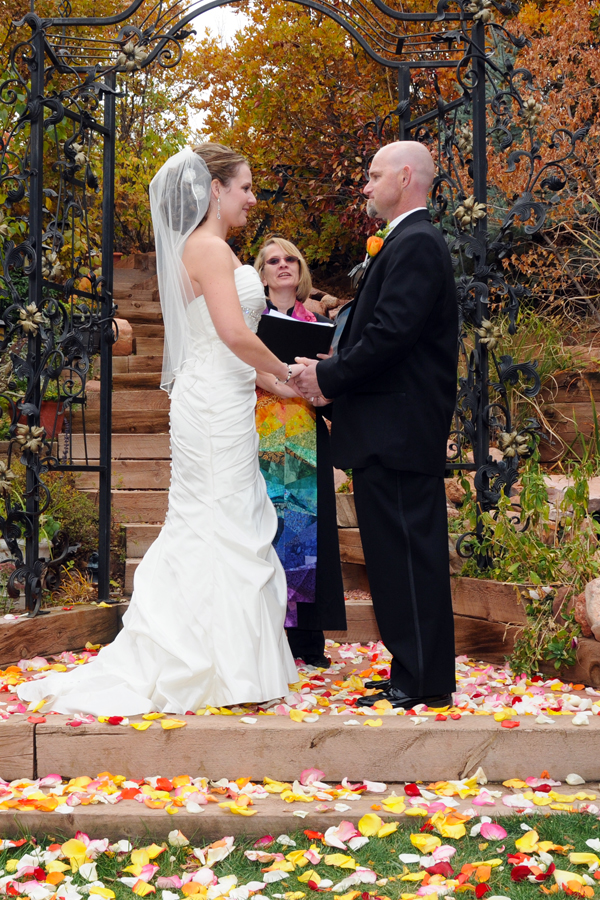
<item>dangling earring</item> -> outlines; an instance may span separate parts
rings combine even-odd
[[[217,200],[217,219],[219,220],[221,219],[220,208],[220,197],[218,197]]]

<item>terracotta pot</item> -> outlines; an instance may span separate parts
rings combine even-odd
[[[41,402],[40,415],[40,424],[45,430],[47,439],[52,440],[56,435],[61,433],[63,429],[65,416],[65,408],[63,402],[56,400],[44,400]],[[22,415],[19,420],[20,423],[27,423],[27,417]]]

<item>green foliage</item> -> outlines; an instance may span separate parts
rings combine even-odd
[[[497,513],[481,513],[482,536],[474,541],[475,557],[468,561],[462,574],[499,580],[540,585],[568,585],[574,593],[579,593],[588,581],[600,576],[600,552],[598,545],[600,525],[587,513],[589,466],[581,465],[573,468],[570,474],[573,483],[566,489],[562,501],[550,504],[538,452],[523,465],[521,480],[522,489],[517,500],[501,495]],[[476,514],[475,499],[472,493],[461,509],[464,525],[474,531]],[[477,555],[490,556],[491,568],[481,571],[474,560]],[[514,523],[518,516],[523,524]],[[456,530],[456,519],[452,527]]]
[[[590,464],[576,466],[570,473],[571,482],[560,502],[551,504],[537,452],[524,465],[521,478],[521,492],[516,500],[502,495],[496,513],[481,512],[481,535],[473,539],[474,554],[466,563],[460,574],[534,586],[524,594],[529,621],[517,640],[510,664],[516,672],[535,673],[542,662],[550,662],[556,669],[575,664],[577,640],[581,630],[572,612],[561,612],[561,620],[554,617],[552,608],[557,586],[567,585],[570,596],[578,595],[588,582],[600,575],[599,524],[588,512]],[[461,511],[463,528],[476,531],[476,500],[470,490]],[[483,557],[489,560],[489,568],[480,569],[476,562]],[[457,520],[452,520],[453,531],[457,529]]]

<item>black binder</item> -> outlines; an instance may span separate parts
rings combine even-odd
[[[317,354],[328,354],[335,330],[334,323],[317,323],[300,321],[279,313],[272,311],[262,315],[258,326],[257,335],[270,350],[283,362],[293,363],[297,357],[317,358]]]

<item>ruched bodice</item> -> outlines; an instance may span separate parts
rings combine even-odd
[[[251,330],[256,332],[261,314],[266,305],[264,289],[257,271],[251,265],[244,265],[234,269],[234,276],[238,295],[246,323]],[[196,358],[201,358],[211,345],[217,345],[221,343],[211,318],[203,295],[199,295],[189,306],[187,312],[190,325],[193,351]]]
[[[19,687],[20,696],[28,701],[54,695],[52,708],[63,713],[85,712],[97,715],[129,715],[157,710],[179,714],[202,707],[266,701],[286,694],[297,673],[284,630],[287,591],[284,571],[272,546],[278,522],[258,465],[258,438],[255,426],[255,370],[237,357],[219,338],[202,295],[193,301],[187,310],[195,355],[177,376],[171,395],[171,441],[172,467],[166,523],[134,574],[134,593],[119,636],[90,663],[66,674],[52,674]],[[255,332],[266,301],[258,273],[249,265],[235,269],[235,283],[247,324]]]

